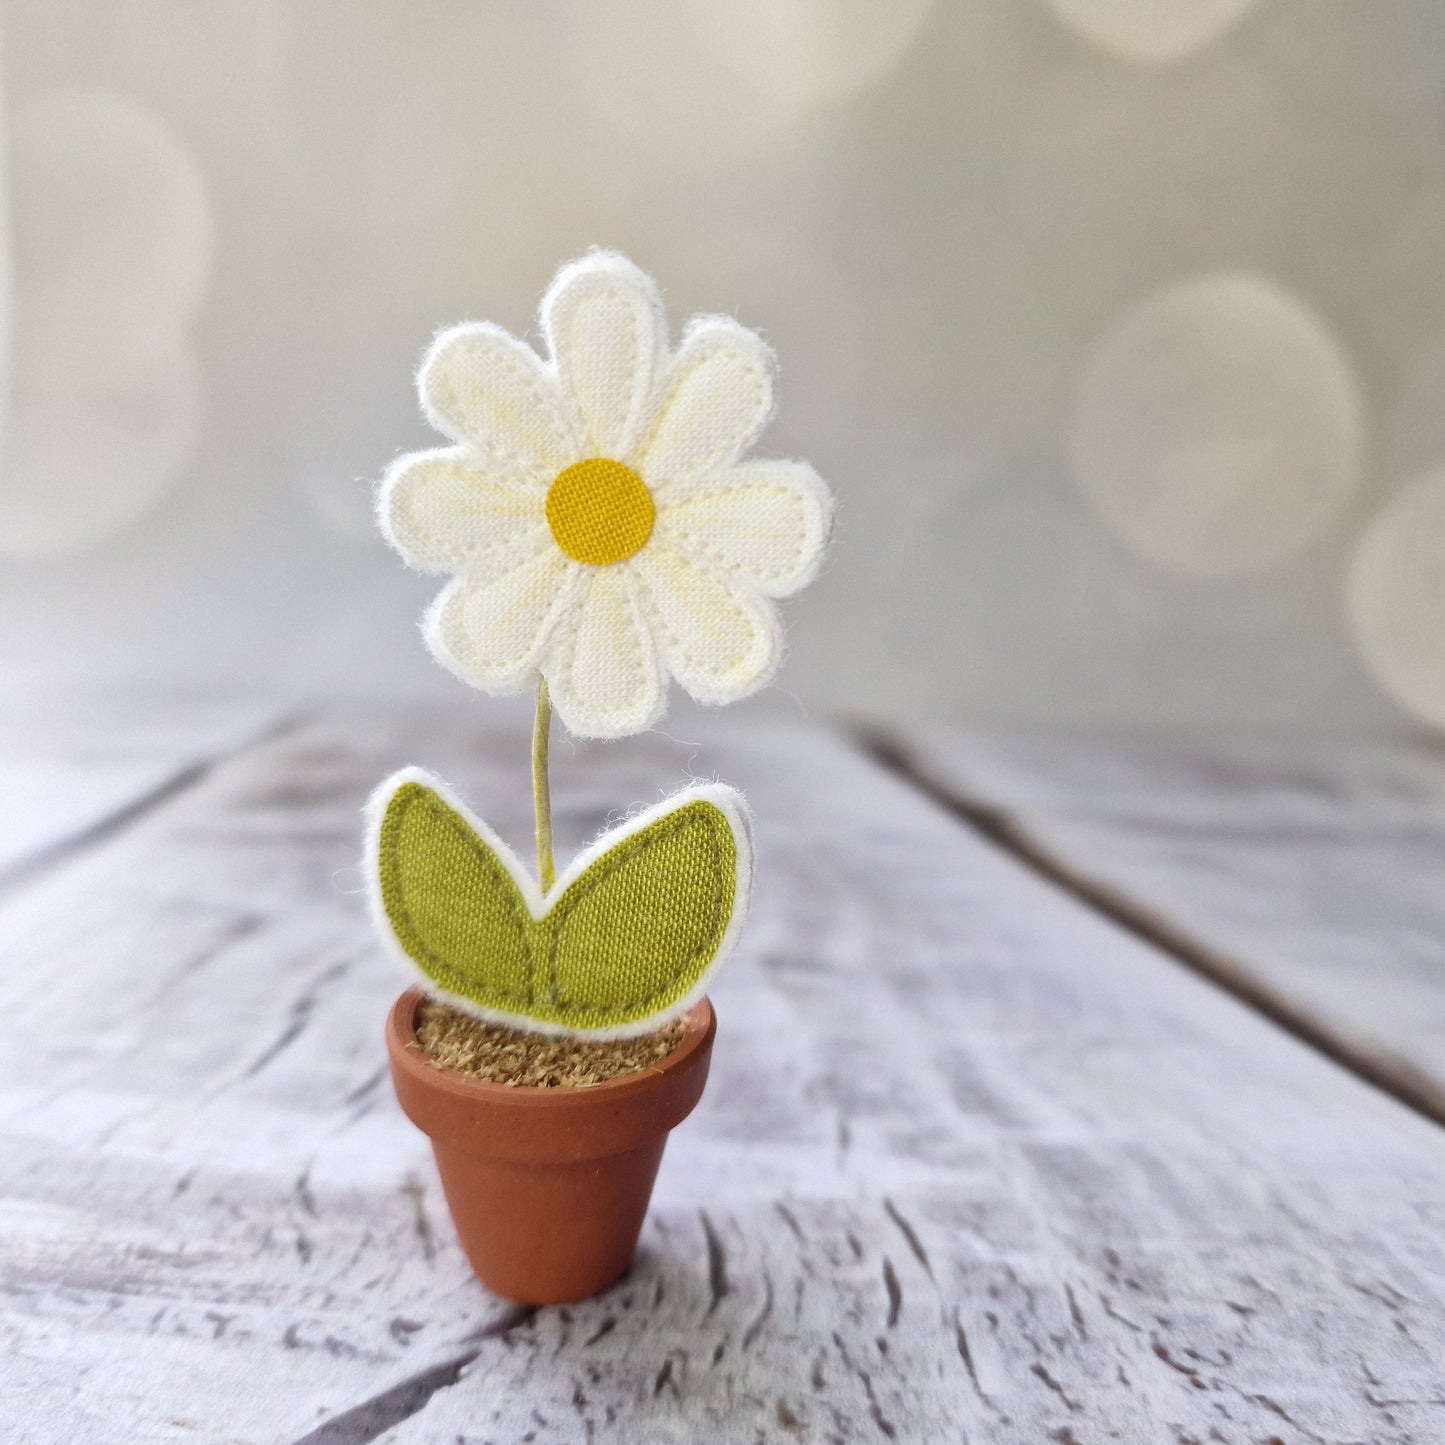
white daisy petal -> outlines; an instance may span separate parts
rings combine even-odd
[[[638,456],[639,469],[650,487],[663,491],[674,485],[717,474],[731,466],[758,435],[773,411],[774,354],[759,336],[726,317],[703,317],[692,323],[684,337],[658,403],[655,423]]]
[[[556,644],[543,669],[556,710],[568,728],[577,735],[601,738],[620,737],[650,728],[665,709],[665,693],[653,637],[628,569],[616,566],[590,570],[579,606],[559,629]]]
[[[759,460],[740,464],[713,481],[686,488],[662,499],[653,535],[774,598],[791,595],[812,579],[822,561],[831,525],[832,501],[825,485],[812,468],[801,462]]]
[[[440,432],[475,449],[486,461],[499,461],[543,486],[582,454],[553,373],[529,347],[490,323],[467,323],[440,333],[428,351],[418,374],[418,388],[427,417]]]
[[[580,736],[615,737],[646,729],[660,718],[671,677],[702,703],[728,703],[765,685],[780,662],[784,636],[772,601],[800,589],[818,570],[831,523],[830,493],[809,466],[797,462],[741,461],[773,411],[774,359],[763,339],[727,317],[696,317],[672,354],[655,283],[619,255],[597,251],[560,270],[541,305],[546,358],[493,324],[468,323],[439,334],[419,370],[418,385],[426,416],[456,445],[400,458],[384,480],[378,506],[381,530],[405,559],[416,566],[456,574],[426,615],[425,638],[438,661],[486,692],[511,692],[546,677],[561,719]]]
[[[665,312],[654,281],[623,256],[596,252],[560,270],[541,304],[541,323],[565,394],[569,395],[583,430],[583,442],[588,455],[615,458],[630,456],[649,420],[657,373],[667,350]]]
[[[665,546],[650,545],[632,563],[645,587],[666,666],[679,683],[700,703],[723,704],[747,695],[768,683],[781,659],[783,637],[773,606],[754,592],[731,584],[723,574]]]
[[[378,520],[383,534],[409,564],[428,571],[490,573],[513,567],[540,548],[548,538],[542,497],[523,480],[511,480],[493,466],[481,471],[466,449],[450,448],[402,456],[392,465],[383,482],[378,503]]]
[[[568,611],[580,581],[580,569],[550,546],[502,575],[482,580],[461,576],[448,585],[434,603],[423,625],[427,644],[439,661],[467,682],[489,692],[509,692],[531,684],[560,618]]]

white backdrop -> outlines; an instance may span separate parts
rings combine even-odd
[[[594,243],[622,249],[660,277],[673,317],[725,309],[770,336],[782,358],[781,412],[762,450],[814,460],[841,499],[835,560],[790,614],[793,649],[771,708],[1020,721],[1372,726],[1445,721],[1445,14],[1436,0],[536,0],[135,0],[13,0],[4,8],[4,183],[10,220],[0,521],[0,668],[9,694],[69,685],[334,695],[458,690],[423,653],[414,626],[434,582],[405,572],[369,527],[370,488],[394,453],[428,444],[409,374],[435,328],[470,315],[524,330],[556,265]]]

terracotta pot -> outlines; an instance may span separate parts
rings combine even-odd
[[[392,1008],[385,1031],[394,1085],[403,1110],[431,1139],[443,1187],[462,1246],[475,1273],[490,1290],[524,1304],[564,1303],[583,1299],[614,1283],[631,1261],[669,1131],[693,1110],[706,1082],[716,1025],[711,1005],[705,998],[685,1015],[692,1029],[682,1042],[657,1065],[591,1087],[509,1087],[433,1066],[415,1040],[415,1014],[425,995],[412,988]]]

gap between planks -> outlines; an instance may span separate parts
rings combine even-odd
[[[538,1313],[535,1306],[509,1305],[496,1320],[472,1334],[465,1350],[410,1376],[325,1421],[299,1439],[292,1445],[366,1445],[422,1411],[436,1393],[454,1387],[466,1369],[478,1359],[488,1341],[506,1337],[512,1330],[528,1325]]]
[[[962,789],[943,785],[918,763],[905,741],[878,727],[862,723],[847,729],[855,742],[878,763],[1047,882],[1064,891],[1121,928],[1217,986],[1301,1042],[1432,1123],[1445,1127],[1445,1104],[1436,1081],[1401,1056],[1383,1058],[1352,1043],[1301,1012],[1290,999],[1276,992],[1226,951],[1208,945],[1155,910],[1084,874],[1016,821],[1005,808],[964,795]]]

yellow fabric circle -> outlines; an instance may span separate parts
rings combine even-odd
[[[607,458],[589,458],[567,467],[556,476],[548,492],[545,507],[548,524],[559,547],[572,559],[589,565],[605,565],[623,561],[641,549],[651,535],[655,518],[655,503],[639,475],[623,463]]]

